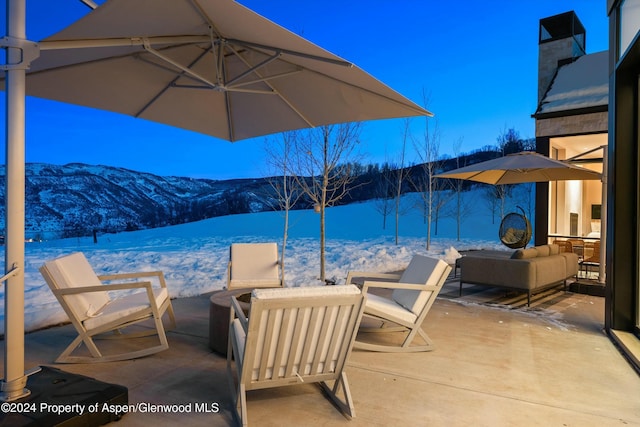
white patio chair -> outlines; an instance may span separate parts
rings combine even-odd
[[[149,272],[117,274],[97,276],[83,253],[74,253],[45,263],[39,270],[79,334],[55,361],[58,363],[82,363],[105,362],[138,358],[168,349],[168,344],[162,319],[163,313],[168,312],[171,327],[175,327],[175,317],[163,273],[159,271]],[[101,352],[94,341],[94,336],[114,331],[114,335],[103,335],[102,338],[135,338],[154,335],[158,336],[159,344],[141,349],[106,355]],[[122,329],[149,319],[153,320],[155,328],[128,333]],[[137,289],[145,291],[126,295],[112,300],[109,291],[123,291]],[[70,356],[83,342],[91,356]],[[104,284],[103,281],[124,280],[129,282]],[[148,278],[151,280],[134,282],[130,279]],[[158,282],[160,286],[152,286],[152,280]]]
[[[365,278],[362,290],[366,297],[364,316],[381,321],[380,327],[367,328],[361,327],[360,332],[406,332],[407,334],[401,345],[377,344],[361,341],[359,337],[354,344],[354,348],[385,352],[416,352],[433,350],[434,346],[431,340],[421,327],[424,320],[450,272],[452,267],[442,260],[419,255],[415,255],[404,272],[400,274],[372,273],[368,272],[349,272],[347,277],[346,284],[351,284],[356,277]],[[369,292],[370,288],[385,288],[393,290],[390,299]],[[412,345],[418,334],[425,343],[421,345]]]
[[[283,279],[281,269],[281,265],[278,258],[278,249],[276,243],[235,243],[230,246],[230,259],[227,270],[227,289],[250,288],[262,288],[283,287]]]
[[[364,296],[356,286],[315,286],[294,288],[253,289],[248,320],[244,315],[238,301],[232,296],[232,304],[227,357],[227,365],[229,381],[235,401],[235,411],[243,425],[247,425],[246,391],[305,383],[319,383],[322,388],[341,410],[352,418],[356,416],[344,367],[353,345],[362,314]],[[236,387],[231,364],[233,359],[236,365],[237,383]]]

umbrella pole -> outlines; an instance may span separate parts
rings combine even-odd
[[[5,287],[5,319],[4,378],[1,384],[0,399],[4,401],[14,401],[31,393],[25,388],[27,379],[24,370],[24,231],[25,217],[25,86],[26,68],[38,48],[26,41],[26,0],[9,0],[7,7],[7,36],[3,40],[3,46],[6,50],[6,64],[3,68],[6,72],[6,174],[5,191],[6,201],[5,274],[1,279]]]

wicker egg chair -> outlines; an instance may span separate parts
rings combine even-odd
[[[506,215],[502,221],[499,230],[499,237],[501,242],[506,246],[513,249],[525,248],[532,236],[532,228],[530,223],[525,214],[524,210],[518,206],[518,208],[522,213],[513,212]]]

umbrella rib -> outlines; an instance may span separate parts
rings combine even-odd
[[[260,78],[245,82],[234,84],[233,86],[227,85],[227,90],[232,91],[242,91],[238,88],[240,87],[262,82],[267,82],[268,80],[272,80],[285,77],[299,73],[303,70],[302,69],[294,70],[293,71],[285,72]],[[260,91],[254,91],[257,93],[272,93],[274,92]]]
[[[238,81],[251,74],[258,69],[263,67],[267,65],[280,57],[280,53],[276,52],[275,54],[269,57],[260,63],[250,68],[244,72],[230,80],[226,82],[225,86],[229,87]],[[249,82],[244,84],[250,84]]]
[[[225,40],[229,43],[234,43],[245,47],[269,50],[277,54],[278,52],[300,57],[347,67],[352,67],[353,63],[341,59],[329,58],[325,57],[292,50],[279,48],[254,42],[236,39],[225,39],[215,26],[213,21],[206,13],[197,0],[192,0],[191,2],[198,11],[202,18],[206,21],[210,28],[220,40]]]
[[[170,83],[163,88],[145,105],[133,116],[138,117],[142,114],[156,101],[171,87],[175,86],[175,82],[181,77],[185,75],[185,73],[178,73]],[[188,65],[191,67],[207,54],[208,50],[205,50]],[[166,68],[159,64],[153,64],[163,68]],[[185,77],[191,77],[189,73]],[[144,61],[148,63],[150,61]]]
[[[317,55],[309,54],[292,50],[280,48],[237,39],[224,39],[229,43],[235,44],[249,48],[268,50],[281,54],[286,54],[317,61],[330,63],[336,65],[347,67],[354,67],[353,63],[340,59],[329,58]]]
[[[272,90],[274,94],[278,95],[282,101],[286,103],[288,107],[298,115],[307,125],[311,127],[315,127],[314,123],[309,119],[298,109],[294,105],[290,103],[288,99],[283,96],[278,90],[271,85],[269,81],[263,81]],[[253,67],[232,45],[227,45],[231,52],[248,67]],[[256,68],[254,67],[253,71],[259,78],[264,78]]]
[[[355,64],[340,60],[335,60],[314,55],[307,54],[285,49],[280,49],[256,43],[243,41],[236,39],[224,39],[227,43],[228,47],[248,66],[250,66],[229,44],[233,43],[251,49],[250,48],[271,50],[275,52],[279,50],[283,54],[287,54],[319,61],[331,63],[337,65],[353,68]],[[421,115],[425,115],[424,111],[421,111],[415,108],[388,97],[367,89],[344,81],[340,81],[343,83],[363,91],[365,91],[384,98],[389,101],[412,109]],[[333,77],[307,68],[303,68],[308,71],[332,80],[337,80]],[[291,65],[298,66],[283,59],[281,60]],[[432,117],[433,113],[427,112],[427,117]],[[283,96],[279,94],[283,100],[289,104]],[[305,119],[306,122],[313,126],[310,122]],[[299,115],[300,113],[294,109]]]
[[[146,40],[151,44],[159,44],[163,45],[170,44],[194,44],[206,42],[210,42],[210,36],[205,36],[197,35],[195,36],[164,36],[148,37],[144,38],[140,37],[127,37],[115,38],[93,39],[69,40],[43,40],[37,43],[41,51],[69,49],[92,48],[121,47],[128,47],[143,46]]]
[[[204,83],[214,89],[221,87],[216,83],[212,82],[203,76],[195,72],[188,67],[186,67],[181,64],[162,54],[158,51],[152,48],[146,39],[143,46],[145,50],[155,56],[172,65],[181,70],[186,74]]]

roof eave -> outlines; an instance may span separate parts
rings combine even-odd
[[[567,110],[563,110],[548,112],[537,112],[531,115],[531,117],[537,120],[572,116],[581,115],[604,112],[608,112],[608,104],[600,105]]]

